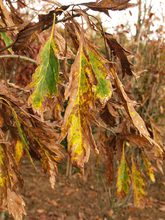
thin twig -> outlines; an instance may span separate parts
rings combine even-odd
[[[31,62],[35,64],[37,64],[36,60],[30,58],[25,56],[12,54],[8,54],[6,55],[5,53],[4,55],[0,55],[0,59],[6,58],[10,58],[19,59]]]

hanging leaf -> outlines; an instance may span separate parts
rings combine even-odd
[[[130,186],[130,182],[129,169],[128,165],[126,161],[125,154],[124,145],[123,148],[121,160],[118,168],[117,179],[117,194],[120,196],[127,195],[129,191]]]
[[[8,103],[12,111],[13,116],[15,121],[19,136],[23,145],[25,148],[26,152],[28,155],[30,159],[30,160],[32,163],[33,165],[33,161],[29,152],[29,144],[26,136],[21,126],[21,124],[19,120],[18,116],[16,112],[13,107],[9,104],[11,103]]]
[[[108,16],[108,10],[122,10],[127,9],[127,8],[136,6],[136,4],[130,3],[128,2],[131,0],[100,0],[100,1],[84,3],[80,5],[84,5],[86,6],[92,10],[106,13]]]
[[[4,165],[3,164],[4,155],[2,145],[0,145],[0,165]]]
[[[16,191],[21,184],[21,179],[18,171],[18,167],[15,160],[14,155],[14,146],[7,144],[8,145],[3,144],[2,146],[0,145],[0,155],[1,160],[0,165],[0,193],[1,191],[0,198],[0,207],[8,210],[9,214],[12,214],[13,218],[17,220],[21,220],[22,218],[26,213],[24,208],[25,204],[21,196],[20,195],[16,193]]]
[[[71,73],[69,85],[68,89],[66,92],[66,98],[70,97],[69,98],[69,103],[66,109],[64,120],[64,124],[63,126],[62,133],[68,133],[67,140],[68,138],[68,150],[70,154],[72,162],[79,166],[79,167],[83,167],[85,162],[87,162],[89,157],[90,146],[95,144],[94,143],[92,136],[90,127],[88,121],[90,113],[90,109],[92,109],[93,105],[93,95],[91,86],[88,79],[87,74],[89,74],[90,68],[88,61],[83,51],[83,38],[81,35],[81,41],[76,58],[71,68]]]
[[[3,18],[2,22],[3,21],[4,22],[4,26],[10,27],[14,27],[15,25],[11,17],[12,17],[11,14],[11,12],[7,10],[7,9],[3,1],[1,0],[0,0],[0,4],[1,18]],[[16,34],[17,32],[17,30],[12,31]]]
[[[134,107],[135,104],[134,103],[127,95],[123,87],[123,85],[118,76],[114,68],[115,67],[111,67],[110,69],[112,74],[113,75],[117,90],[123,101],[125,105],[125,109],[129,116],[133,124],[136,128],[139,131],[140,135],[144,136],[149,142],[150,143],[154,146],[155,149],[155,146],[157,150],[155,151],[159,152],[160,157],[161,156],[163,151],[161,147],[151,138],[149,133],[147,129],[144,121],[141,117],[136,111]]]
[[[109,47],[113,52],[114,55],[118,57],[120,61],[123,74],[124,77],[126,75],[124,74],[133,75],[131,68],[131,64],[132,65],[128,60],[127,56],[126,55],[127,51],[114,39],[111,35],[106,33],[106,37],[107,43]]]
[[[0,187],[4,187],[5,185],[5,178],[2,173],[0,168]]]
[[[130,3],[129,4],[130,0],[99,0],[101,1],[97,1],[99,2],[97,3],[99,7],[106,8],[109,10],[122,10],[126,9],[130,7],[134,7],[136,4]]]
[[[11,191],[8,187],[7,192],[7,208],[9,212],[9,214],[13,214],[11,215],[13,216],[15,220],[22,220],[23,215],[26,215],[25,209],[24,208],[25,204],[21,196],[17,194],[13,191]]]
[[[0,34],[2,39],[4,42],[6,46],[7,47],[13,43],[12,39],[10,38],[6,32],[1,32]],[[8,48],[8,50],[10,53],[14,53],[13,52],[11,48]]]
[[[112,95],[112,88],[110,80],[110,74],[108,70],[105,65],[106,65],[107,61],[91,46],[88,43],[87,51],[89,58],[89,62],[92,68],[93,73],[97,81],[96,85],[93,85],[93,92],[94,92],[97,99],[99,99],[102,104],[105,105]],[[90,78],[92,74],[92,72],[91,72],[89,76]]]
[[[20,159],[22,158],[23,152],[23,144],[19,139],[16,141],[15,150],[15,158],[18,163],[19,163]]]
[[[42,149],[40,153],[42,158],[41,160],[43,168],[47,173],[48,171],[49,177],[49,179],[52,189],[54,189],[56,177],[58,171],[57,166],[57,164],[56,157],[52,158],[51,157],[47,150],[43,148]]]
[[[51,34],[51,35],[49,39],[46,43],[42,49],[39,54],[40,59],[40,63],[35,72],[33,75],[33,77],[32,81],[29,86],[30,88],[34,88],[33,92],[29,98],[29,103],[31,103],[34,110],[41,114],[44,110],[43,103],[46,97],[50,97],[53,95],[57,94],[57,85],[59,74],[59,62],[57,57],[58,47],[54,39],[54,38],[55,18],[54,21]]]
[[[140,207],[144,205],[143,204],[144,196],[146,195],[145,188],[145,184],[141,174],[139,170],[138,170],[134,161],[132,157],[132,182],[133,190],[134,204],[136,207]]]
[[[150,119],[151,126],[153,134],[153,137],[156,143],[157,143],[161,146],[163,147],[163,136],[162,138],[163,134],[162,136],[161,131],[159,128],[154,122],[154,121]]]
[[[3,147],[4,146],[0,145],[0,187],[4,187],[5,183],[5,178],[3,174],[2,168],[4,164],[4,154]]]
[[[33,162],[33,161],[29,152],[29,144],[26,136],[21,126],[21,124],[19,120],[18,116],[15,110],[12,106],[10,102],[7,99],[0,97],[1,100],[5,101],[11,110],[16,126],[16,129],[17,127],[19,137],[22,143],[25,148],[25,150],[33,166],[35,167],[34,163]]]
[[[111,68],[111,71],[114,77],[115,82],[119,93],[123,101],[125,102],[126,106],[126,110],[130,117],[134,125],[138,130],[140,134],[147,138],[150,136],[148,131],[143,120],[140,116],[136,111],[134,107],[134,105],[133,101],[129,98],[124,90],[123,85],[118,76],[117,75],[117,74],[113,68]]]
[[[151,163],[145,155],[143,154],[142,158],[143,160],[144,166],[148,176],[149,176],[151,181],[154,182],[155,182],[155,177],[153,168]]]

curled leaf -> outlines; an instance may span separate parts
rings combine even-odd
[[[100,0],[100,1],[84,3],[80,5],[84,5],[86,6],[92,10],[106,13],[108,16],[108,10],[122,10],[126,9],[130,7],[133,7],[137,4],[129,3],[130,0]]]
[[[123,74],[123,77],[125,74],[132,75],[133,75],[131,68],[131,64],[132,65],[128,60],[128,58],[127,58],[125,49],[109,34],[106,34],[106,37],[107,43],[110,49],[113,51],[114,55],[118,57],[120,61]]]

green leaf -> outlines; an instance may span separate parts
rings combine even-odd
[[[6,32],[1,32],[0,34],[2,39],[4,42],[6,46],[8,46],[12,44],[13,42],[11,38],[10,38]],[[11,48],[8,48],[8,50],[11,54],[13,52]]]
[[[55,21],[54,21],[50,38],[49,39],[41,50],[39,54],[40,59],[40,63],[35,72],[33,75],[32,81],[29,86],[30,88],[34,88],[33,92],[29,98],[29,101],[32,105],[33,109],[39,112],[43,112],[43,103],[46,97],[50,97],[57,94],[57,84],[59,76],[59,62],[57,56],[58,47],[54,39],[54,31]]]
[[[89,58],[89,62],[90,62],[92,69],[93,72],[97,81],[97,85],[93,85],[93,90],[95,94],[97,99],[99,99],[102,104],[105,105],[107,101],[111,98],[112,94],[112,87],[109,77],[110,79],[110,75],[109,71],[106,66],[107,61],[91,46],[89,44],[87,48]]]
[[[117,179],[117,194],[120,196],[127,195],[129,191],[130,185],[130,183],[129,168],[125,158],[125,154],[124,145],[123,148],[121,160],[118,168]]]

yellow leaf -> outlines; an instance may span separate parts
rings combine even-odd
[[[0,187],[4,187],[5,183],[5,177],[3,176],[3,172],[2,169],[3,171],[4,159],[4,154],[3,147],[4,146],[0,145]]]
[[[19,140],[17,140],[15,147],[15,157],[17,162],[19,163],[20,160],[23,154],[23,145],[21,141]]]
[[[4,161],[3,163],[4,157],[4,153],[2,145],[0,145],[0,166],[3,165]]]
[[[142,156],[144,164],[146,171],[152,182],[155,182],[155,177],[153,168],[151,163],[145,155],[143,153],[143,158]]]
[[[5,176],[4,178],[1,172],[0,173],[0,187],[4,187],[5,185]]]
[[[132,159],[132,183],[133,189],[134,205],[137,207],[141,207],[143,204],[143,200],[146,194],[145,189],[145,185],[144,181],[142,177],[142,175],[138,169],[137,168],[135,163],[133,159],[133,156]]]
[[[124,194],[125,195],[127,195],[129,191],[130,185],[130,183],[129,168],[125,158],[125,153],[124,146],[123,144],[123,148],[121,160],[118,168],[117,179],[117,194],[120,196]]]

